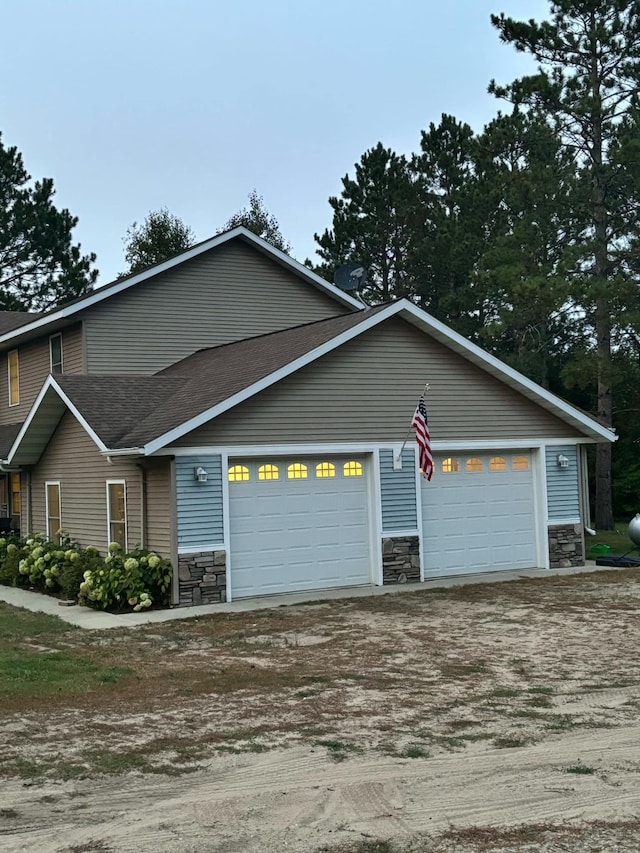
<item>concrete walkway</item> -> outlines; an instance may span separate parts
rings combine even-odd
[[[227,603],[173,608],[134,613],[112,614],[80,606],[63,606],[55,598],[38,593],[0,585],[0,601],[35,612],[42,612],[56,616],[68,623],[85,629],[94,630],[135,627],[140,625],[215,614],[225,614],[258,610],[318,601],[407,593],[438,588],[448,588],[462,585],[501,582],[523,579],[570,575],[595,571],[616,571],[616,568],[605,568],[596,566],[594,561],[588,561],[585,567],[552,570],[536,569],[487,573],[429,580],[418,585],[414,584],[387,586],[365,586],[346,589],[337,589],[250,598]]]

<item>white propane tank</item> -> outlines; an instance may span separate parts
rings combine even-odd
[[[640,548],[640,513],[637,513],[634,517],[629,524],[628,529],[628,533],[629,537],[636,546]]]

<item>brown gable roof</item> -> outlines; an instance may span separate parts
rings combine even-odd
[[[372,309],[318,321],[289,329],[199,351],[153,376],[62,376],[56,378],[57,383],[97,435],[109,449],[121,449],[141,446],[218,404],[357,325],[387,306],[379,306]]]
[[[32,321],[44,316],[41,312],[0,311],[0,335],[14,330]]]
[[[150,376],[119,376],[63,375],[56,377],[56,382],[72,404],[108,449],[113,449],[131,446],[121,439],[138,423],[143,421],[153,412],[166,405],[183,383],[181,379]]]

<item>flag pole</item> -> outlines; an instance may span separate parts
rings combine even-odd
[[[399,460],[401,459],[403,451],[410,436],[412,429],[414,428],[412,423],[409,428],[406,435],[398,455],[395,459]],[[426,382],[423,391],[421,395],[423,397],[430,389],[430,384]]]

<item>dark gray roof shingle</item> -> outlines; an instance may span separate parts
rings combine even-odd
[[[56,378],[61,388],[109,449],[119,449],[142,446],[215,406],[345,332],[357,326],[386,306],[377,307],[199,351],[153,376],[64,376]]]

